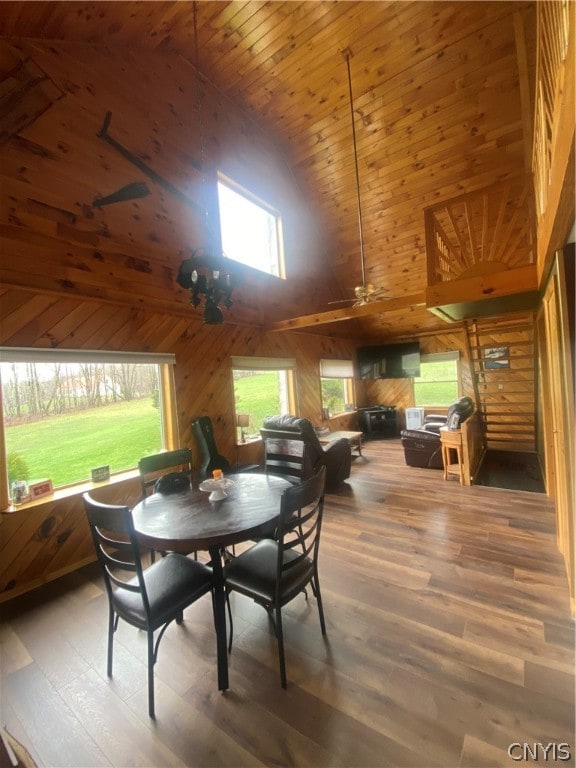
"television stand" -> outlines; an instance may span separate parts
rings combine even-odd
[[[398,437],[397,419],[396,406],[374,406],[359,409],[358,416],[359,426],[362,430],[364,434],[364,439],[386,439]]]

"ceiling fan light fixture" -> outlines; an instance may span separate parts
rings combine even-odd
[[[380,294],[387,291],[383,288],[376,288],[371,284],[366,282],[365,258],[364,247],[361,193],[359,170],[357,141],[356,136],[354,113],[354,102],[353,98],[350,60],[353,54],[350,48],[345,48],[342,53],[347,69],[350,116],[352,132],[354,165],[355,170],[357,215],[360,253],[361,269],[361,276],[362,284],[354,288],[356,300],[352,299],[349,301],[355,301],[354,306],[360,306],[374,300],[376,293],[380,299]],[[363,115],[363,120],[365,124],[369,124],[369,119],[366,123],[367,118]]]

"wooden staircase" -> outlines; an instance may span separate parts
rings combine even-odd
[[[470,357],[469,362],[471,370],[476,404],[481,416],[485,444],[487,449],[535,452],[536,446],[535,339],[534,340],[535,319],[532,313],[520,315],[512,322],[509,315],[506,319],[493,318],[465,321]]]
[[[495,450],[536,451],[535,314],[539,293],[535,261],[534,204],[533,182],[529,175],[521,175],[484,189],[472,191],[425,209],[428,281],[426,301],[427,309],[448,322],[462,321],[465,330],[468,361],[476,405],[480,416],[485,448]]]

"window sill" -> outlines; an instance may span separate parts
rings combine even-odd
[[[336,414],[331,415],[328,419],[324,419],[327,421],[332,421],[356,414],[357,414],[358,410],[354,410],[352,411],[346,411]]]
[[[246,437],[244,441],[239,441],[236,443],[236,447],[242,447],[250,444],[254,444],[262,441],[262,438],[259,434],[258,436],[250,437]]]
[[[88,491],[114,484],[139,477],[139,470],[130,470],[125,472],[114,474],[108,480],[97,483],[89,481],[82,483],[59,488],[52,492],[36,499],[27,501],[18,505],[11,505],[1,513],[5,514],[11,514],[19,511],[33,508],[41,505],[47,502],[56,501],[82,494]]]

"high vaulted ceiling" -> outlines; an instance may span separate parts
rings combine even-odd
[[[329,260],[343,293],[334,299],[353,297],[353,287],[362,281],[355,175],[346,65],[342,52],[350,50],[367,281],[387,289],[389,298],[396,299],[421,293],[426,285],[424,208],[519,175],[529,167],[532,106],[534,3],[515,2],[200,2],[196,4],[199,49],[195,47],[193,2],[2,2],[0,28],[1,36],[72,41],[174,53],[195,64],[218,89],[263,124],[282,147],[295,174],[320,211]],[[362,318],[367,332],[389,331],[399,321],[424,331],[438,326],[439,321],[420,306],[395,317],[391,311]]]

